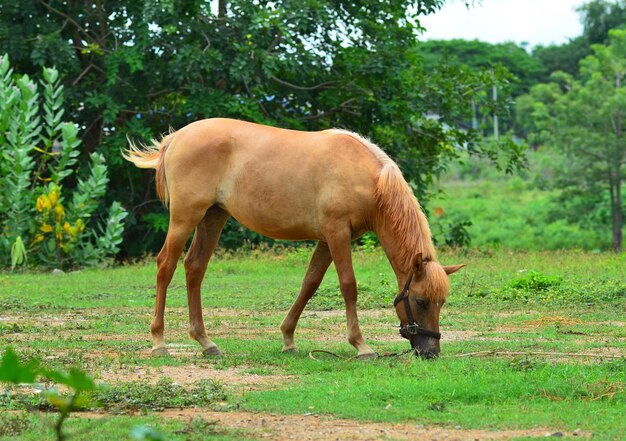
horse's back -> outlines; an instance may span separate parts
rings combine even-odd
[[[364,145],[352,136],[330,132],[305,132],[282,129],[228,119],[209,119],[193,123],[178,131],[166,154],[165,165],[172,210],[178,206],[219,204],[244,225],[262,234],[281,239],[322,239],[325,223],[346,221],[357,234],[365,231],[375,205],[373,194],[380,163]]]

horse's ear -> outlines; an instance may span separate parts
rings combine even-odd
[[[421,252],[414,257],[413,261],[412,266],[414,273],[414,277],[417,281],[423,273],[424,269],[424,264],[422,254]]]
[[[447,275],[450,275],[456,272],[465,266],[467,266],[464,264],[462,264],[458,265],[442,266]]]

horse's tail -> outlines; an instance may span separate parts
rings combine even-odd
[[[129,139],[129,146],[126,150],[122,152],[122,156],[139,168],[152,168],[156,170],[156,193],[160,200],[167,206],[169,199],[169,193],[166,180],[164,158],[167,150],[175,135],[175,131],[161,138],[161,141],[153,140],[151,145],[144,145],[138,146]]]

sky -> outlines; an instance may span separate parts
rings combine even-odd
[[[448,0],[443,8],[434,14],[421,18],[421,24],[427,29],[421,39],[476,39],[492,43],[511,41],[520,44],[526,42],[532,47],[538,45],[561,44],[582,33],[582,26],[575,8],[585,2],[585,0],[488,0],[474,1],[474,5],[468,9],[462,0]]]

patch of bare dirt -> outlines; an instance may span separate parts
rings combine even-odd
[[[577,436],[589,439],[592,434],[578,430],[574,432],[566,432],[552,429],[540,428],[525,430],[485,430],[467,429],[407,424],[379,423],[335,418],[311,414],[299,415],[282,415],[266,413],[241,412],[237,411],[219,412],[198,408],[176,410],[172,409],[157,413],[162,417],[181,420],[190,420],[196,416],[216,423],[216,429],[244,430],[256,438],[274,440],[326,441],[345,440],[363,441],[368,440],[444,440],[448,441],[461,440],[504,440],[516,437],[541,437],[553,435],[558,436]],[[97,413],[80,413],[79,417],[96,418],[104,415]]]
[[[265,390],[274,388],[288,381],[297,381],[295,376],[281,375],[261,375],[245,372],[245,369],[238,368],[216,369],[208,365],[204,366],[186,365],[184,366],[164,366],[157,368],[140,367],[131,369],[109,369],[100,372],[100,380],[109,383],[113,382],[146,381],[151,384],[157,383],[160,378],[166,377],[181,385],[191,384],[203,379],[209,379],[218,381],[228,386],[236,386],[248,391],[253,390]]]

